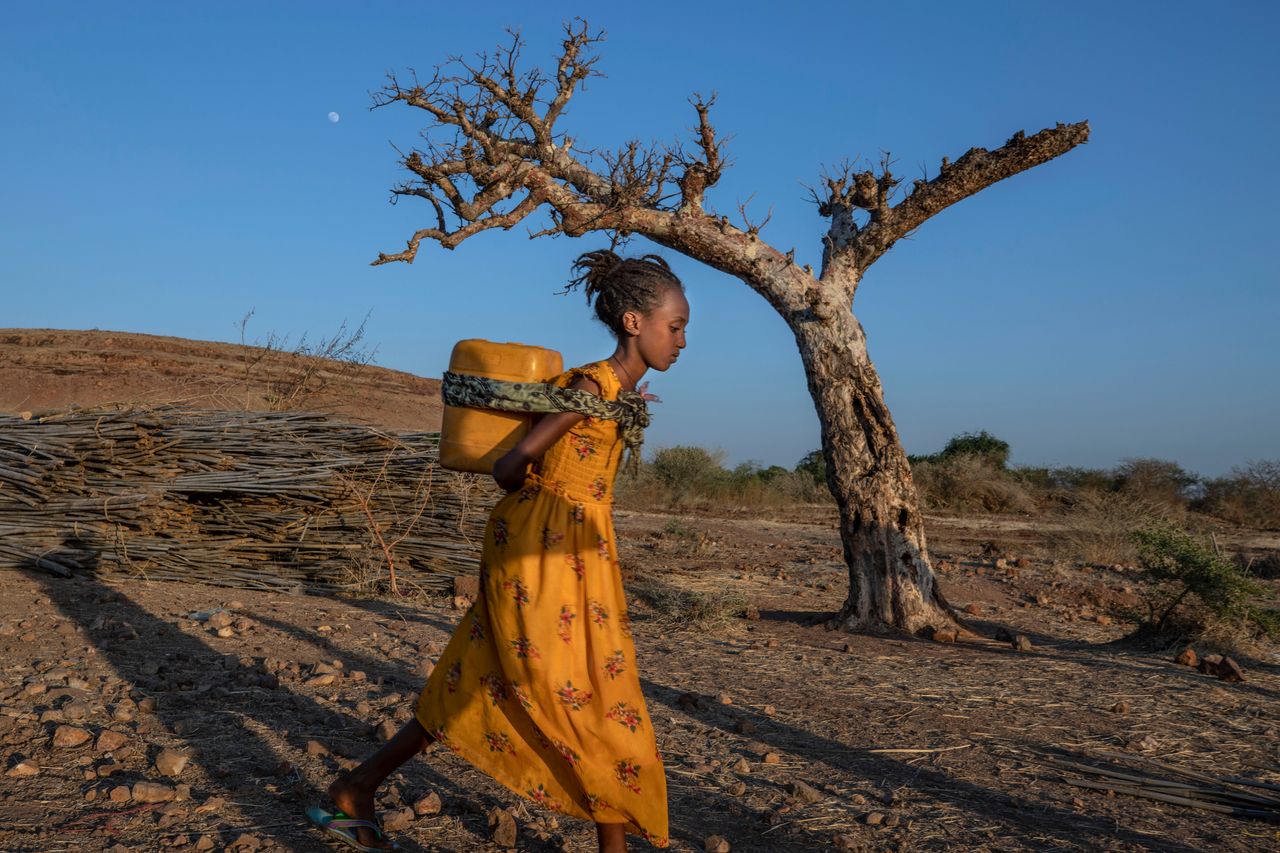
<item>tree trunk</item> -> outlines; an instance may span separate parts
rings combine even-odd
[[[810,390],[820,419],[823,451],[827,464],[827,484],[837,503],[845,560],[849,569],[849,595],[838,618],[845,630],[903,630],[914,633],[929,626],[940,628],[954,624],[950,609],[938,591],[928,556],[923,524],[907,459],[884,401],[880,380],[868,356],[864,331],[847,305],[843,309],[792,318],[791,326],[801,353]]]

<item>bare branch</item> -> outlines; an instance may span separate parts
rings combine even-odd
[[[899,180],[890,174],[888,154],[881,159],[879,175],[870,171],[854,172],[846,166],[838,177],[826,179],[827,192],[819,201],[820,214],[831,217],[832,224],[824,240],[823,280],[840,279],[851,293],[862,273],[897,241],[919,227],[927,218],[999,181],[1057,157],[1088,140],[1089,128],[1087,121],[1068,125],[1061,123],[1029,137],[1019,130],[1000,148],[993,151],[973,147],[953,164],[946,157],[942,158],[939,174],[931,180],[917,179],[907,197],[891,208],[889,202]],[[869,221],[860,229],[852,217],[855,208],[869,212]]]

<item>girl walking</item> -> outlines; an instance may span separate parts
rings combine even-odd
[[[658,256],[624,259],[607,250],[580,255],[569,290],[581,285],[599,318],[617,337],[617,349],[607,359],[569,370],[552,384],[591,395],[563,395],[583,402],[576,410],[545,414],[518,445],[495,464],[492,476],[509,493],[494,508],[486,530],[481,561],[479,598],[463,617],[418,699],[415,718],[357,769],[333,782],[328,791],[337,812],[312,809],[308,815],[331,835],[363,850],[393,849],[374,820],[374,793],[387,776],[430,744],[440,742],[514,791],[560,813],[595,822],[601,853],[626,851],[624,832],[638,834],[659,848],[668,846],[667,798],[663,765],[640,686],[618,563],[611,507],[614,482],[626,443],[638,447],[638,429],[610,417],[604,403],[652,400],[637,383],[649,369],[668,370],[684,347],[689,308],[681,282]]]

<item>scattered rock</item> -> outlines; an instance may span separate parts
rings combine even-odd
[[[125,734],[109,729],[105,729],[100,732],[95,745],[95,750],[100,753],[113,752],[122,747],[129,741]]]
[[[733,701],[731,696],[726,693],[719,693],[717,696],[717,701],[721,704],[727,705],[732,704]]]
[[[1032,563],[1030,559],[1023,557],[1019,557],[1014,564],[1017,568],[1021,569],[1025,569],[1030,567]]]
[[[261,841],[254,835],[247,833],[242,833],[228,844],[227,850],[242,850],[247,851],[256,850],[261,847]]]
[[[1034,647],[1029,639],[1029,638],[1022,634],[1018,634],[1013,639],[1011,644],[1014,649],[1021,651],[1029,651]]]
[[[130,700],[125,700],[115,706],[112,713],[113,720],[120,722],[130,722],[135,719],[137,711],[137,706]]]
[[[454,576],[453,583],[453,596],[474,601],[479,598],[479,576],[471,575]]]
[[[731,766],[734,772],[746,774],[751,772],[751,763],[744,758],[741,758]]]
[[[790,787],[791,794],[798,802],[805,803],[814,803],[819,801],[824,798],[823,794],[815,788],[802,780],[796,780]]]
[[[1099,614],[1095,620],[1098,625],[1103,626],[1109,626],[1113,624],[1113,619],[1109,615],[1103,614]]]
[[[437,792],[432,792],[417,800],[412,807],[415,814],[420,817],[437,814],[441,811],[442,805],[441,799]]]
[[[1139,739],[1132,740],[1125,744],[1126,751],[1135,752],[1140,752],[1154,749],[1159,746],[1159,742],[1151,735],[1147,735]]]
[[[145,696],[136,703],[137,710],[144,713],[154,713],[158,706],[158,702],[156,698],[151,696]]]
[[[517,827],[515,819],[511,812],[500,807],[496,807],[488,813],[488,822],[491,838],[499,847],[512,848],[516,846],[517,834]]]
[[[208,614],[207,618],[203,621],[211,628],[217,630],[231,627],[235,621],[235,617],[227,611],[219,609]]]
[[[1242,668],[1231,657],[1225,657],[1220,663],[1217,668],[1217,677],[1221,680],[1231,683],[1238,683],[1244,681],[1244,674]]]
[[[1197,667],[1199,662],[1198,656],[1192,647],[1186,647],[1175,658],[1175,663],[1186,666]]]
[[[79,720],[84,718],[88,713],[88,707],[84,702],[76,701],[71,701],[63,705],[60,710],[64,718],[70,720]]]
[[[52,740],[53,747],[70,748],[79,746],[92,739],[92,734],[84,729],[60,724],[55,731]]]
[[[777,637],[770,637],[766,642],[766,647],[771,649],[775,649],[779,647],[780,643]]]
[[[729,842],[721,836],[715,835],[710,835],[704,841],[704,849],[705,853],[730,853],[731,847]]]
[[[852,834],[835,836],[832,840],[833,845],[839,853],[859,853],[867,848]]]
[[[393,720],[385,719],[376,727],[376,733],[382,740],[387,741],[391,740],[400,729]]]
[[[864,795],[860,794],[855,794],[850,798],[850,802],[855,805],[863,805],[867,804],[868,800]]]
[[[976,603],[971,603],[965,606],[964,610],[965,614],[977,616],[982,614],[982,607]]]
[[[953,629],[947,628],[945,629],[934,629],[931,634],[931,638],[934,642],[943,643],[955,643],[959,634]]]
[[[762,708],[762,712],[766,715],[771,717],[776,714],[776,710],[775,706],[771,705],[766,705]]]
[[[1113,705],[1111,709],[1113,713],[1124,715],[1129,714],[1131,709],[1128,703],[1124,701],[1119,701]]]
[[[739,780],[729,785],[725,790],[732,796],[739,797],[744,795],[747,789],[746,783]]]
[[[409,828],[413,823],[415,816],[415,811],[411,808],[406,807],[385,812],[382,816],[382,824],[385,829],[391,831],[402,831]]]
[[[175,800],[176,792],[172,787],[162,784],[143,781],[134,783],[131,793],[132,799],[139,803],[148,803],[169,802]]]
[[[310,756],[317,757],[325,756],[330,754],[330,750],[323,744],[313,739],[308,741],[305,748],[306,753]]]
[[[324,673],[311,677],[305,681],[304,685],[308,687],[320,687],[329,686],[337,682],[338,676],[332,673]]]
[[[780,764],[781,758],[779,754],[775,752],[766,752],[763,757],[762,760],[764,764]]]
[[[189,756],[176,750],[165,748],[157,756],[154,763],[156,770],[165,776],[176,777],[181,774],[189,760]]]
[[[204,802],[195,808],[195,814],[203,814],[221,811],[225,807],[226,803],[222,797],[214,796],[209,798]]]
[[[35,776],[40,773],[40,769],[37,763],[32,759],[27,758],[19,761],[5,773],[7,776],[15,778],[25,778]]]
[[[203,835],[195,842],[195,849],[198,851],[204,851],[213,850],[215,843],[210,835]]]
[[[131,797],[131,792],[128,786],[121,785],[112,788],[109,794],[109,799],[113,802],[120,803],[124,803],[129,801]]]
[[[864,816],[864,821],[867,825],[876,826],[880,825],[886,820],[886,816],[883,812],[873,811]]]
[[[747,620],[756,621],[761,618],[759,608],[754,604],[748,604],[745,609],[744,615]]]

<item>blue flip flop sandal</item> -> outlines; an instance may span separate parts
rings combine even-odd
[[[321,829],[326,835],[347,845],[362,853],[381,853],[386,850],[400,850],[399,845],[387,839],[381,827],[376,822],[351,818],[340,811],[332,813],[313,805],[306,810],[306,817],[311,823]],[[373,831],[379,840],[387,843],[389,847],[371,847],[360,844],[356,832],[357,828],[367,828]]]

